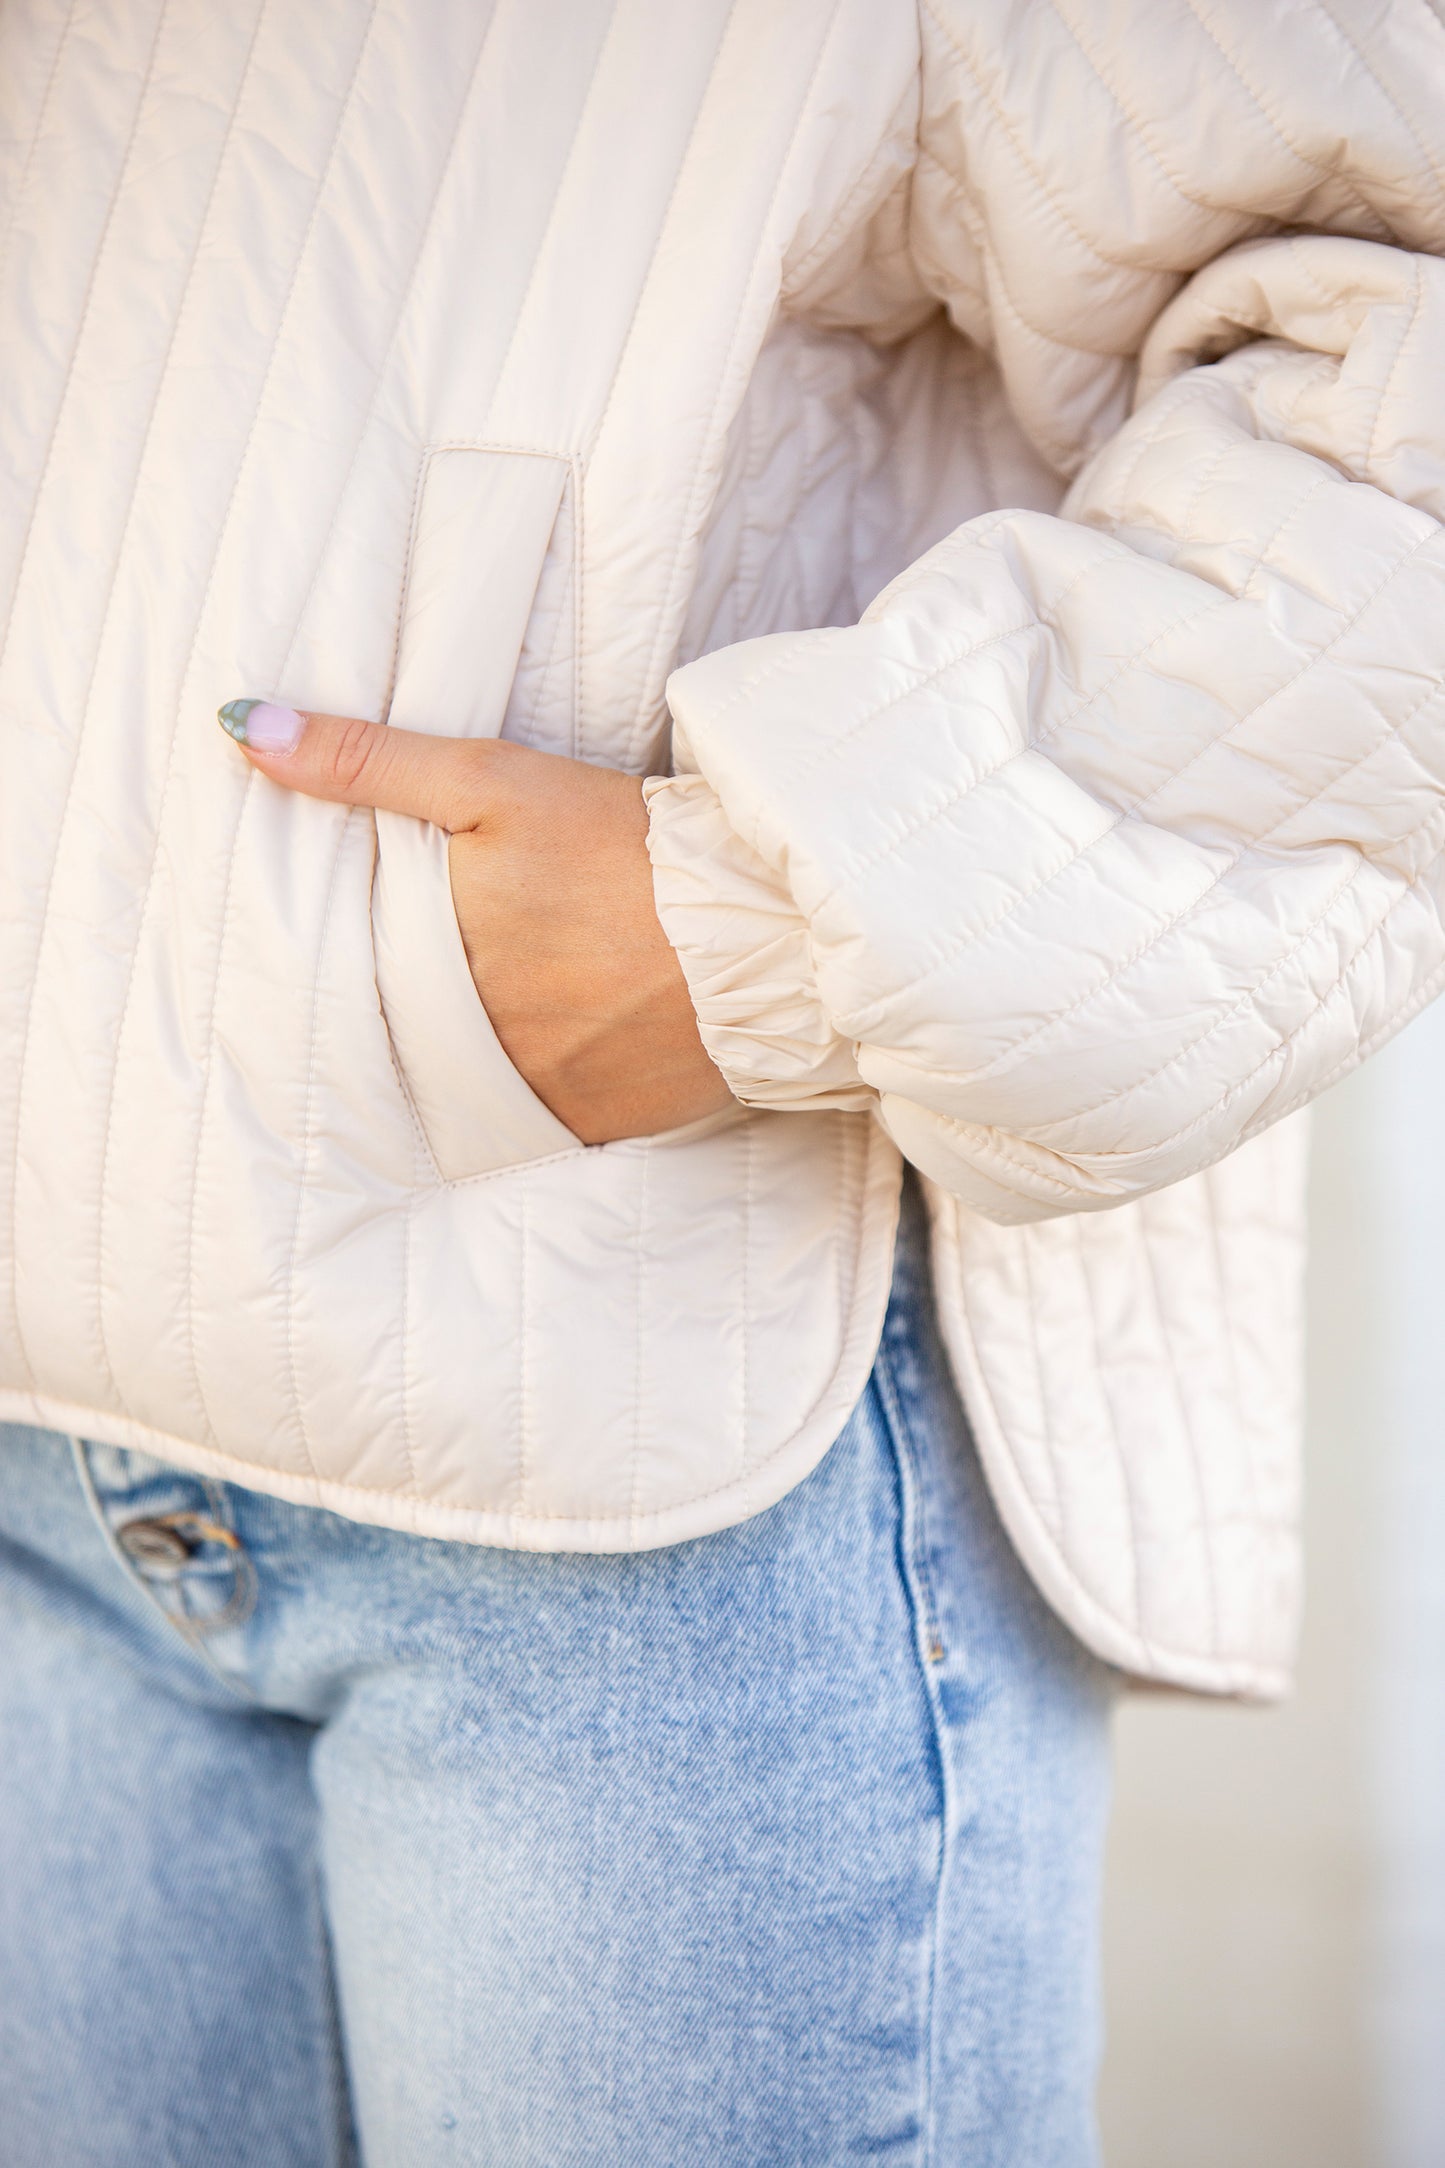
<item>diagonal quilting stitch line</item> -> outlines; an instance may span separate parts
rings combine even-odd
[[[956,300],[968,304],[969,315],[987,314],[989,306],[987,279],[983,261],[986,250],[986,237],[977,230],[978,220],[963,184],[954,171],[930,149],[920,142],[914,169],[928,168],[938,176],[946,195],[957,202],[959,215],[981,276],[969,279],[961,269],[958,260],[944,257],[918,226],[917,187],[910,208],[911,226],[909,237],[909,256],[925,287],[953,311]]]
[[[1309,152],[1285,126],[1277,113],[1245,70],[1237,55],[1225,42],[1196,0],[1181,0],[1183,5],[1215,47],[1231,72],[1278,140],[1298,162],[1327,181],[1338,182],[1343,180],[1350,195],[1378,234],[1389,232],[1376,209],[1368,202],[1354,174],[1345,172]]]
[[[0,666],[8,650],[24,567],[29,555],[38,508],[52,462],[93,300],[99,271],[136,144],[141,117],[152,82],[168,0],[161,0],[128,135],[97,240],[72,347],[20,547],[15,587],[0,637]],[[80,735],[78,731],[42,904],[17,1059],[11,1158],[11,1202],[10,1257],[17,1257],[19,1245],[19,1181],[25,1085],[42,956],[51,915],[56,874],[64,842],[79,763]],[[24,1338],[17,1279],[11,1274],[14,1343],[33,1391],[38,1383]]]
[[[1313,480],[1301,493],[1254,555],[1250,573],[1239,590],[1238,600],[1253,600],[1255,584],[1265,569],[1266,562],[1277,548],[1283,536],[1315,498],[1327,489],[1341,486],[1338,476],[1331,470]]]
[[[886,167],[890,155],[899,141],[917,135],[913,117],[918,107],[918,74],[917,69],[893,109],[876,150],[865,163],[834,216],[801,259],[795,263],[782,282],[779,301],[787,308],[809,275],[824,258],[868,194],[876,175]]]
[[[749,305],[757,266],[771,229],[776,208],[793,161],[830,46],[839,27],[842,11],[834,8],[819,44],[814,66],[798,106],[791,134],[780,158],[765,217],[760,223],[758,248],[742,290],[705,429],[699,434],[697,454],[686,492],[679,495],[680,515],[673,535],[671,572],[657,616],[647,662],[641,677],[639,709],[630,732],[623,764],[631,768],[649,732],[648,690],[661,671],[663,645],[679,605],[680,590],[685,577],[686,537],[700,533],[711,453],[717,441],[724,405],[733,391],[740,347],[752,313]],[[729,7],[688,141],[659,231],[664,231],[705,108],[720,54],[737,14],[736,4]],[[636,323],[635,311],[602,416],[605,423],[626,363]]]
[[[1072,848],[1027,886],[1016,891],[983,922],[966,926],[926,965],[907,981],[910,991],[927,982],[1040,894],[1116,830],[1129,815],[1128,808],[1117,812],[1107,828],[1082,846]],[[895,841],[849,871],[847,884],[840,882],[833,893],[842,894],[859,873],[870,869],[942,816],[1008,766],[1019,756],[1011,752],[989,769],[973,775],[925,815],[919,815]],[[890,994],[848,1018],[846,1036],[864,1039],[895,997]],[[1172,918],[1160,930],[1167,931]],[[1022,750],[1033,752],[1036,744]]]
[[[35,159],[44,131],[62,62],[75,22],[78,0],[69,0],[36,115],[36,122],[13,195],[3,237],[0,241],[0,270],[6,266],[28,188]]]
[[[1162,641],[1178,631],[1184,630],[1214,610],[1225,608],[1239,598],[1212,589],[1209,600],[1193,609],[1184,611],[1156,633],[1141,647],[1117,664],[1107,677],[1079,699],[1073,707],[1038,731],[1021,750],[1037,752],[1052,742],[1081,716],[1089,712],[1101,697],[1130,672]],[[987,781],[1015,756],[1010,754],[989,769],[972,774],[952,790],[925,814],[918,816],[887,844],[849,866],[838,891],[843,893],[864,874],[893,855],[906,842],[946,814],[975,788]],[[1038,892],[1036,887],[1025,892],[983,928],[970,930],[960,942],[952,943],[921,976],[929,976],[955,958],[962,948],[987,932],[1021,902]],[[1091,571],[1107,568],[1111,560],[1095,560],[1070,582],[1060,594],[1050,599],[1048,608],[1022,630],[1051,628],[1059,607]],[[1202,749],[1199,757],[1225,742],[1234,729],[1242,726],[1255,711],[1250,711]],[[1137,813],[1139,804],[1148,803],[1148,798],[1120,809],[1120,818]],[[851,731],[839,739],[827,741],[823,753],[847,741]],[[991,533],[980,541],[980,546],[995,549],[999,546]],[[884,706],[891,705],[928,682],[925,678],[906,695],[896,695]],[[1280,533],[1299,509],[1297,505],[1281,524]],[[878,709],[865,716],[856,729],[884,710]],[[1072,861],[1066,861],[1064,865],[1054,869],[1046,879],[1052,879]],[[1156,795],[1158,790],[1166,788],[1174,778],[1169,778],[1148,796]],[[1361,608],[1367,608],[1376,597],[1371,596]],[[959,659],[968,660],[974,651],[970,651]],[[804,776],[812,770],[806,767],[801,772]]]
[[[1256,719],[1269,706],[1289,694],[1355,630],[1391,584],[1426,546],[1439,541],[1442,530],[1433,525],[1431,531],[1416,538],[1393,562],[1379,581],[1347,615],[1341,607],[1334,612],[1343,621],[1324,644],[1307,655],[1297,672],[1269,691],[1253,706],[1231,720],[1225,730],[1200,748],[1182,767],[1127,808],[1136,817],[1153,799],[1175,786],[1203,760],[1231,741],[1245,725]]]
[[[1107,74],[1098,56],[1086,42],[1077,25],[1065,12],[1061,0],[1046,0],[1051,12],[1130,131],[1141,150],[1169,186],[1182,201],[1211,218],[1228,215],[1233,206],[1213,204],[1190,189],[1169,166],[1155,143],[1153,132],[1143,118],[1126,101],[1115,80]]]
[[[993,648],[1042,630],[1042,620],[1031,616],[975,640],[972,636],[964,647],[949,652],[941,661],[925,670],[918,670],[904,689],[892,691],[856,716],[844,731],[819,741],[811,758],[793,769],[788,780],[793,791],[877,720]],[[972,776],[961,789],[960,796],[994,770]],[[778,668],[783,670],[801,649],[795,646],[779,661]],[[864,865],[888,856],[886,849]],[[1023,748],[1016,748],[1004,756],[1005,762]],[[714,726],[722,708],[708,722]],[[757,848],[756,831],[749,841]]]
[[[889,858],[1024,753],[1037,753],[1088,710],[1164,639],[1234,599],[1215,594],[1209,602],[1176,616],[1135,653],[1119,662],[1107,677],[1080,698],[1075,707],[1022,744],[1010,748],[988,767],[972,770],[932,806],[905,824],[895,835],[862,858],[852,861],[840,875],[834,893],[845,894],[859,879]],[[1049,610],[951,659],[902,694],[894,695],[866,714],[847,734],[825,743],[824,754],[845,743],[859,729],[957,667],[970,662],[989,647],[1024,633],[1055,630],[1052,613],[1092,572],[1107,568],[1104,560],[1096,560],[1049,603]],[[805,776],[821,762],[816,761],[799,772]]]
[[[24,569],[41,496],[52,462],[60,425],[65,412],[93,300],[99,272],[135,148],[141,118],[151,86],[169,0],[160,0],[146,65],[138,87],[132,119],[94,251],[70,352],[19,553],[18,567]],[[13,628],[14,597],[0,633],[0,665],[6,657]]]
[[[1047,1149],[1054,1149],[1049,1140],[1060,1129],[1073,1129],[1078,1123],[1090,1121],[1105,1110],[1145,1091],[1211,1041],[1234,1020],[1256,1008],[1265,989],[1294,963],[1312,938],[1360,878],[1368,862],[1358,853],[1330,892],[1317,914],[1275,962],[1219,1017],[1150,1072],[1110,1092],[1101,1099],[1056,1120],[1040,1124],[1030,1135]],[[1288,1043],[1288,1035],[1279,1042],[1279,1049]]]
[[[1291,1048],[1329,1003],[1345,990],[1356,967],[1383,938],[1394,912],[1412,897],[1423,881],[1423,875],[1407,883],[1380,918],[1368,927],[1342,969],[1294,1027],[1283,1033],[1248,1073],[1225,1088],[1217,1099],[1172,1133],[1154,1141],[1148,1149],[1157,1153],[1167,1152],[1207,1127],[1270,1068],[1281,1070]],[[1395,1033],[1407,1017],[1417,1011],[1414,1003],[1362,1047],[1356,1045],[1343,1064],[1330,1071],[1323,1083],[1313,1083],[1281,1109],[1269,1109],[1252,1117],[1225,1146],[1212,1146],[1203,1166],[1211,1165],[1250,1138],[1322,1093],[1328,1083],[1362,1063],[1368,1052]]]
[[[1445,181],[1445,169],[1432,153],[1428,139],[1421,134],[1402,104],[1371,65],[1363,45],[1352,36],[1325,0],[1313,0],[1314,5],[1330,24],[1352,62],[1374,83],[1382,98],[1407,132],[1437,184],[1437,201],[1445,199],[1445,186],[1438,185]]]
[[[1064,338],[1041,327],[1025,310],[1011,286],[1000,254],[990,242],[983,252],[990,308],[995,316],[1006,312],[1013,323],[1035,344],[1046,349],[1046,360],[1051,363],[1059,356],[1070,358],[1082,355],[1110,364],[1126,363],[1137,372],[1137,355],[1106,344]],[[1050,463],[1064,476],[1072,473],[1079,447],[1056,435],[1051,439],[1060,455]],[[1042,432],[1049,424],[1037,416],[1030,426],[1037,448],[1047,450]],[[1183,274],[1173,274],[1175,288],[1183,284]],[[1092,453],[1094,440],[1091,435],[1084,449]],[[1257,221],[1252,230],[1262,230],[1264,222]],[[1059,417],[1055,413],[1051,422],[1056,425]]]
[[[1377,440],[1387,401],[1392,391],[1404,357],[1421,323],[1423,314],[1424,288],[1420,259],[1416,257],[1412,265],[1413,283],[1409,317],[1404,324],[1391,366],[1380,388],[1367,437],[1364,472],[1369,473],[1375,465]]]
[[[1123,975],[1197,911],[1236,868],[1250,850],[1258,850],[1317,801],[1337,791],[1345,777],[1378,756],[1439,689],[1432,687],[1394,729],[1307,799],[1290,807],[1273,826],[1240,847],[1197,894],[1157,924],[1138,944],[1060,1010],[1055,1010],[979,1069],[969,1073],[969,1083],[982,1083],[1028,1048],[1062,1026],[1114,987]],[[910,992],[933,977],[1058,878],[1086,853],[1080,851],[1054,865],[1040,880],[1002,906],[990,920],[955,937],[941,955],[908,983]],[[862,1038],[880,1017],[882,1005],[878,1005],[849,1020],[851,1035]],[[1107,832],[1114,833],[1126,813]]]
[[[773,648],[771,639],[769,660],[744,678],[706,717],[706,726],[714,730],[722,718],[738,707],[752,701],[761,688],[788,668],[818,635],[819,628],[811,628],[799,633],[774,636],[782,645]],[[894,589],[895,595],[904,590],[899,582]],[[1018,629],[1027,630],[1030,619]],[[909,580],[906,573],[901,580]]]
[[[942,18],[932,0],[921,0],[921,7],[969,75],[1008,138],[1020,165],[1033,180],[1041,198],[1086,253],[1102,266],[1135,277],[1144,274],[1180,276],[1178,265],[1149,258],[1122,258],[1108,253],[1087,235],[1074,216],[1065,198],[1053,187],[1021,137],[1017,127],[992,85],[986,80],[977,57],[965,47],[951,25]]]
[[[1296,1113],[1366,1061],[1436,999],[1445,985],[1445,962],[1441,963],[1391,1018],[1365,1039],[1359,1042],[1320,1080],[1309,1084],[1277,1112],[1271,1112],[1246,1127],[1238,1141],[1242,1142],[1267,1127]],[[1373,933],[1381,945],[1393,910],[1403,904],[1424,881],[1426,873],[1436,871],[1444,854],[1439,854],[1399,899]]]
[[[1414,896],[1440,861],[1439,856],[1403,886],[1380,919],[1368,928],[1343,968],[1292,1030],[1284,1034],[1248,1075],[1226,1088],[1219,1098],[1176,1132],[1158,1141],[1155,1150],[1167,1151],[1208,1124],[1272,1065],[1283,1067],[1283,1058],[1329,1003],[1346,988],[1353,972],[1374,945],[1382,945],[1392,917]],[[1328,1073],[1326,1083],[1360,1065],[1376,1047],[1392,1036],[1423,1003],[1414,1003],[1347,1057],[1345,1063]],[[1322,1084],[1314,1084],[1284,1108],[1250,1122],[1234,1141],[1236,1145],[1317,1095],[1326,1087]]]
[[[1169,441],[1169,425],[1198,399],[1198,385],[1191,381],[1193,370],[1185,370],[1153,395],[1143,408],[1135,410],[1140,417],[1147,416],[1148,427],[1140,418],[1132,453],[1122,473],[1113,478],[1110,487],[1110,495],[1115,505],[1126,501],[1134,488],[1139,470],[1149,454],[1164,447]],[[1086,519],[1081,524],[1092,524]]]

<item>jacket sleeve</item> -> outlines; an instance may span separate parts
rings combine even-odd
[[[1059,518],[1005,511],[963,526],[883,592],[856,627],[768,637],[694,661],[670,683],[681,774],[649,785],[658,905],[691,984],[706,1044],[741,1099],[760,1106],[873,1105],[908,1157],[954,1193],[1000,1220],[1112,1205],[1196,1171],[1315,1094],[1368,1053],[1445,983],[1445,416],[1445,267],[1433,258],[1348,238],[1300,237],[1242,245],[1205,268],[1161,314],[1142,351],[1139,411],[1082,470]]]

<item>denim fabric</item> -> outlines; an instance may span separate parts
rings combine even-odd
[[[412,1538],[187,1475],[139,1455],[13,1428],[0,1440],[0,2158],[12,2168],[332,2168],[359,2155],[373,2168],[827,2168],[856,2159],[939,2168],[1081,2168],[1095,2159],[1096,1915],[1112,1679],[1046,1612],[1000,1533],[934,1339],[916,1215],[909,1216],[880,1361],[863,1401],[820,1468],[781,1504],[747,1524],[674,1549],[634,1556],[531,1556]],[[137,1560],[135,1521],[163,1522]]]

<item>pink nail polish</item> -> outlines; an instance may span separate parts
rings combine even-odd
[[[219,724],[239,743],[264,754],[287,754],[295,750],[305,726],[305,718],[296,710],[269,702],[251,699],[238,699],[225,704],[218,711]]]

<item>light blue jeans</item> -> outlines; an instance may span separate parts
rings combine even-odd
[[[860,2158],[921,2168],[1083,2168],[1095,2159],[1091,2103],[1097,2049],[1096,1920],[1112,1682],[1036,1598],[1000,1531],[935,1342],[915,1214],[909,1213],[881,1357],[864,1398],[818,1471],[771,1511],[714,1537],[643,1556],[533,1556],[411,1538],[193,1477],[136,1454],[18,1428],[0,1433],[0,2161],[22,2168],[471,2168],[831,2168]]]

